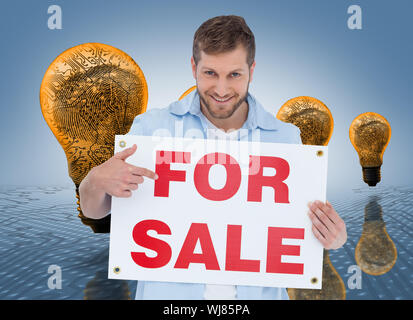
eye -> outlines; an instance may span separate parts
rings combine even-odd
[[[208,70],[203,73],[207,74],[205,75],[212,76],[216,74],[212,71]]]
[[[240,73],[234,72],[230,74],[232,75],[231,76],[234,78],[241,76],[240,75]]]

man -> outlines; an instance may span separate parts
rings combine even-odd
[[[150,110],[136,118],[128,134],[145,135],[165,135],[217,139],[233,139],[243,141],[254,141],[288,143],[301,143],[298,127],[280,121],[264,109],[248,91],[255,67],[255,43],[254,36],[242,17],[232,16],[219,16],[204,22],[195,33],[191,62],[193,75],[196,81],[197,89],[180,101],[174,102],[167,108]],[[100,219],[109,214],[112,196],[121,197],[129,197],[144,182],[144,178],[157,179],[156,173],[148,169],[130,165],[124,161],[137,150],[136,145],[116,154],[104,163],[92,169],[79,186],[81,207],[85,216],[94,219]],[[243,286],[222,286],[198,284],[138,281],[136,299],[289,299],[286,290],[282,288]],[[337,249],[345,243],[347,235],[344,222],[328,202],[315,201],[309,205],[309,216],[312,221],[314,234],[326,249]]]

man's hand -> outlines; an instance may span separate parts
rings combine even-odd
[[[313,225],[312,230],[315,236],[321,243],[325,249],[337,249],[343,246],[347,239],[346,225],[332,206],[328,201],[324,205],[324,203],[318,200],[308,204],[309,210],[308,214],[311,220]]]
[[[131,197],[132,191],[138,189],[139,184],[143,183],[144,179],[143,176],[153,179],[157,179],[158,177],[156,173],[148,169],[132,165],[125,162],[128,157],[135,153],[137,147],[135,143],[133,146],[115,154],[105,162],[91,170],[91,179],[93,180],[93,184],[100,190],[105,191],[109,196],[124,197]]]

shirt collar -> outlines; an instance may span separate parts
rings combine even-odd
[[[279,119],[276,119],[275,115],[272,115],[264,109],[262,105],[255,99],[255,97],[248,93],[247,99],[249,107],[249,110],[247,119],[242,128],[252,129],[256,129],[258,127],[265,130],[277,130],[279,125],[278,124]],[[182,116],[188,113],[195,115],[201,118],[205,118],[200,109],[200,100],[199,95],[197,90],[194,90],[181,100],[172,103],[169,107],[169,111],[175,115]]]

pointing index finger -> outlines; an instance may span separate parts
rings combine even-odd
[[[156,173],[146,168],[129,165],[129,170],[130,170],[132,174],[137,175],[144,176],[154,180],[157,180],[159,177]]]

